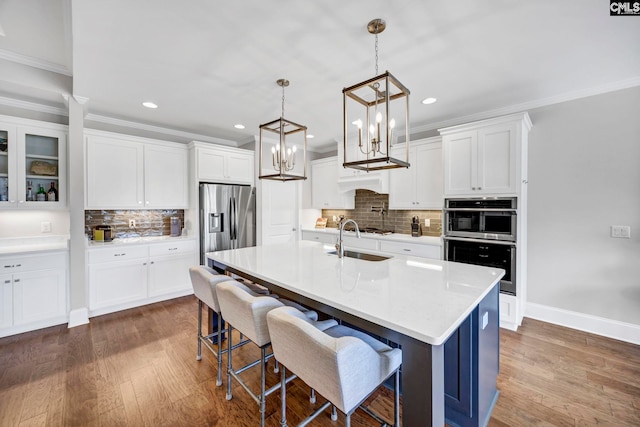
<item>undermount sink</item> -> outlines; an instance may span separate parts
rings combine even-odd
[[[383,261],[392,257],[365,253],[347,250],[344,250],[344,256],[346,257],[359,259],[369,261]],[[337,255],[337,251],[331,251],[327,254]]]

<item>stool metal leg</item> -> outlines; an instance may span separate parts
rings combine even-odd
[[[266,404],[265,386],[266,378],[266,345],[261,348],[261,380],[260,403],[260,426],[264,427],[265,420]]]
[[[222,318],[221,313],[218,313],[217,318],[218,322],[217,341],[218,354],[217,355],[218,369],[218,373],[216,382],[216,386],[222,386],[222,342],[221,344],[222,338]]]
[[[338,417],[337,413],[337,409],[335,405],[332,405],[331,412],[331,420],[333,421],[337,421]]]
[[[227,342],[227,357],[228,361],[227,366],[227,389],[226,400],[231,400],[232,398],[231,371],[232,373],[232,332],[233,328],[231,324],[227,323],[227,329],[228,333]]]
[[[199,362],[202,358],[201,353],[202,342],[201,344],[202,330],[202,304],[203,304],[201,300],[198,300],[198,332],[197,355],[197,359]]]
[[[315,389],[311,388],[310,396],[310,400],[309,398],[311,404],[315,404],[316,402],[316,398]]]
[[[280,423],[281,427],[287,427],[286,412],[286,369],[284,364],[281,369],[281,391],[280,389],[281,397],[281,419]]]
[[[399,400],[400,378],[400,373],[397,369],[395,373],[394,390],[394,427],[400,427],[400,420],[399,407],[400,405]]]

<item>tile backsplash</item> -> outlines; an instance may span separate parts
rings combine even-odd
[[[382,229],[390,230],[397,233],[407,234],[411,234],[411,221],[414,216],[418,216],[420,219],[422,236],[440,236],[442,232],[442,211],[438,210],[388,210],[388,194],[380,194],[367,190],[356,190],[355,201],[355,209],[349,210],[334,210],[330,209],[322,210],[322,217],[327,218],[327,227],[337,227],[337,222],[333,220],[333,216],[339,217],[341,215],[355,220],[360,227],[372,227]],[[384,214],[377,212],[384,203],[385,209]],[[424,222],[425,219],[430,219],[430,227],[425,227]]]
[[[121,237],[128,233],[136,233],[142,236],[152,236],[171,235],[170,224],[171,217],[179,217],[180,228],[184,227],[184,210],[87,210],[85,213],[85,231],[88,236],[92,237],[94,227],[98,225],[112,225],[112,237]],[[129,220],[135,220],[135,227],[129,228]]]

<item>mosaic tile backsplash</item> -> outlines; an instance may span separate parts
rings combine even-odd
[[[438,210],[388,210],[388,195],[384,194],[380,194],[367,190],[360,190],[356,190],[355,201],[355,209],[351,210],[331,210],[333,209],[322,210],[322,217],[328,219],[326,227],[337,228],[337,222],[333,221],[333,216],[339,217],[341,215],[355,220],[360,227],[372,227],[381,229],[390,230],[396,233],[411,234],[411,219],[417,215],[420,219],[422,236],[440,236],[442,232],[442,211]],[[385,209],[384,213],[372,211],[372,207],[378,208],[383,206],[384,203]],[[426,218],[430,219],[430,227],[425,227],[424,222]]]
[[[182,229],[184,222],[184,210],[87,210],[85,213],[85,233],[92,238],[94,227],[98,225],[112,225],[112,237],[125,237],[132,233],[142,236],[159,236],[171,234],[171,217],[178,217]],[[129,228],[129,220],[135,220],[135,227]]]

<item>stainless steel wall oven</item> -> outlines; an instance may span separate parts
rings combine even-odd
[[[501,268],[507,272],[500,282],[500,292],[516,295],[516,258],[517,198],[468,198],[466,199],[446,199],[444,211],[444,255],[446,260],[451,261]]]

